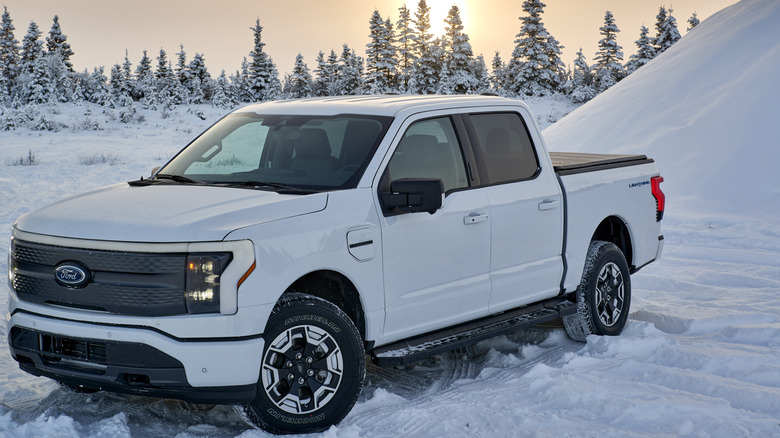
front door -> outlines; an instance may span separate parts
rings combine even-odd
[[[385,212],[382,222],[382,237],[386,315],[384,339],[390,341],[445,327],[487,314],[490,296],[490,217],[488,197],[484,189],[471,189],[463,152],[450,117],[440,117],[409,123],[382,177],[384,182],[407,178],[436,178],[442,180],[446,194],[441,208],[432,214],[427,212],[396,214]]]

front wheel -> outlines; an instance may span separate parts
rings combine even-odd
[[[576,291],[577,312],[563,318],[565,329],[571,338],[578,341],[584,341],[589,334],[616,336],[620,334],[626,325],[630,306],[631,294],[631,286],[628,266],[622,251],[612,243],[603,241],[595,241],[590,244],[581,282]]]
[[[292,293],[285,295],[276,307],[269,320],[264,338],[266,342],[257,387],[256,397],[249,405],[236,407],[236,412],[249,424],[275,434],[320,432],[341,421],[352,408],[361,390],[365,374],[365,354],[362,341],[358,331],[351,319],[339,308],[326,300],[306,294]]]

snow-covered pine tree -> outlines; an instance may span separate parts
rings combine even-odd
[[[93,72],[84,80],[84,96],[87,101],[101,105],[106,105],[110,100],[111,91],[105,75],[105,68],[101,66],[93,69]]]
[[[595,85],[598,93],[602,92],[621,80],[625,77],[625,72],[623,66],[623,53],[622,48],[617,42],[617,33],[621,32],[615,22],[614,15],[609,11],[605,11],[604,25],[599,28],[600,33],[603,37],[598,44],[599,49],[594,59],[596,62],[594,66]]]
[[[660,6],[658,14],[656,18],[656,36],[654,42],[654,47],[658,56],[679,40],[681,37],[677,27],[676,19],[672,15],[673,11],[670,7],[667,14],[667,12],[664,6]]]
[[[143,55],[136,68],[135,75],[135,80],[133,84],[132,95],[133,99],[138,101],[146,99],[144,106],[149,107],[155,106],[147,99],[153,95],[154,81],[154,75],[152,71],[152,62],[147,53],[147,50],[143,50]]]
[[[49,72],[49,78],[54,95],[52,96],[51,101],[66,102],[70,101],[74,95],[74,82],[72,78],[74,74],[69,71],[67,66],[58,52],[53,53],[48,53],[44,56]]]
[[[337,78],[335,82],[335,93],[332,95],[358,95],[362,93],[363,86],[362,82],[363,72],[363,59],[355,54],[354,49],[350,49],[346,42],[342,48],[342,53],[339,60]]]
[[[496,51],[493,59],[491,64],[492,72],[490,76],[491,90],[495,93],[500,94],[504,91],[505,73],[505,69],[506,67],[500,55],[500,51]]]
[[[460,9],[454,4],[449,11],[448,15],[445,20],[446,25],[443,40],[443,50],[453,93],[460,94],[470,93],[476,91],[479,86],[479,82],[474,69],[474,55],[470,44],[468,35],[463,32],[463,24],[460,15]]]
[[[478,93],[487,93],[491,91],[490,78],[490,74],[487,68],[484,57],[481,53],[480,55],[476,56],[472,62],[472,69],[477,80],[477,87],[475,91]]]
[[[237,102],[252,102],[252,96],[248,80],[248,62],[246,57],[244,57],[241,64],[240,69],[236,71],[235,75],[231,76],[230,80],[234,95]]]
[[[14,35],[15,28],[6,6],[0,23],[0,87],[4,90],[3,95],[10,99],[12,87],[15,83],[20,70],[19,44]]]
[[[544,95],[562,91],[566,75],[565,66],[561,60],[561,50],[563,46],[546,30],[541,17],[544,11],[545,4],[540,0],[524,0],[522,8],[527,15],[519,17],[522,24],[521,29],[514,41],[516,45],[506,69],[506,90],[517,95]]]
[[[196,53],[187,68],[190,80],[188,88],[193,96],[192,103],[202,103],[211,99],[213,91],[213,80],[206,67],[204,54]]]
[[[220,75],[215,82],[214,90],[211,101],[212,105],[219,108],[228,109],[233,108],[236,104],[235,98],[230,85],[226,76],[225,70],[223,69]]]
[[[383,20],[377,9],[375,9],[369,22],[370,26],[369,42],[366,46],[366,71],[365,84],[366,92],[370,94],[380,94],[388,91],[393,88],[396,77],[396,56],[393,38],[392,22],[389,20]]]
[[[46,39],[47,43],[47,53],[52,54],[58,53],[62,61],[67,68],[69,72],[73,72],[73,66],[69,58],[74,54],[69,43],[67,41],[67,36],[62,32],[58,17],[56,14],[53,18],[53,23],[48,36]]]
[[[176,53],[177,57],[177,64],[175,70],[175,74],[180,83],[183,85],[189,80],[188,74],[186,54],[182,44],[180,44],[180,51]]]
[[[454,94],[454,90],[453,81],[446,63],[442,63],[441,68],[439,74],[439,80],[436,86],[435,94],[446,95],[450,95]]]
[[[127,49],[126,50],[125,57],[122,66],[121,87],[119,96],[117,96],[119,102],[121,95],[126,95],[132,98],[132,94],[133,88],[134,78],[132,70],[132,64],[129,59],[129,55]]]
[[[441,52],[430,31],[431,26],[430,21],[430,8],[424,0],[419,0],[414,22],[417,31],[413,34],[414,52],[417,59],[412,65],[407,85],[409,92],[420,94],[436,94],[440,75],[441,65],[439,57]]]
[[[109,83],[111,95],[111,101],[116,102],[123,93],[123,73],[122,68],[118,63],[112,66],[110,73]]]
[[[272,100],[277,98],[281,90],[281,85],[279,81],[278,72],[272,60],[264,50],[265,43],[262,42],[262,28],[258,18],[254,27],[250,28],[253,32],[254,38],[254,47],[250,55],[251,62],[248,67],[248,78],[249,88],[252,94],[252,99],[258,101]]]
[[[55,90],[52,85],[52,79],[50,76],[50,69],[48,63],[48,55],[38,58],[35,62],[30,79],[24,86],[25,87],[23,101],[27,103],[38,104],[50,103],[54,98],[55,94]]]
[[[625,66],[627,75],[631,74],[639,68],[646,64],[656,56],[656,52],[653,43],[653,39],[648,36],[649,29],[643,25],[640,28],[640,35],[639,39],[635,41],[637,48],[637,52],[629,57],[629,59]]]
[[[688,24],[688,26],[685,32],[689,32],[694,28],[700,24],[700,21],[698,17],[697,18],[697,14],[694,10],[691,17],[687,20]]]
[[[34,68],[36,60],[44,55],[43,43],[40,39],[42,33],[35,22],[30,22],[27,33],[23,39],[21,48],[20,61],[21,72],[31,74]]]
[[[591,67],[588,64],[581,47],[580,48],[575,59],[572,73],[571,92],[571,98],[573,103],[584,103],[595,97],[596,93],[594,86],[594,80]]]
[[[326,64],[324,56],[324,53],[320,50],[315,60],[316,66],[313,70],[314,75],[313,78],[313,96],[327,96],[327,91],[324,85],[324,75],[326,71]]]
[[[416,58],[414,51],[414,32],[412,26],[411,13],[404,3],[399,9],[399,19],[396,26],[396,35],[395,40],[396,44],[397,62],[398,75],[397,80],[397,86],[400,92],[406,92],[408,80],[411,73],[411,68]]]
[[[162,111],[163,117],[165,117],[175,104],[179,103],[177,95],[177,87],[181,86],[174,72],[171,64],[167,57],[166,51],[161,47],[157,60],[157,65],[154,74],[154,100],[158,109]]]
[[[303,56],[299,53],[296,57],[294,67],[290,75],[288,76],[286,86],[283,92],[290,98],[306,98],[312,96],[313,89],[312,78],[308,66],[303,60]]]

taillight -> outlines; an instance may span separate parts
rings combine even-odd
[[[660,185],[665,179],[661,176],[656,176],[651,178],[651,187],[652,193],[656,200],[657,206],[657,222],[662,220],[665,208],[665,195],[661,189]]]

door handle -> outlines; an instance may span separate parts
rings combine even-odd
[[[464,218],[464,223],[465,225],[469,225],[478,223],[486,221],[489,215],[485,214],[472,213],[465,217]]]
[[[539,203],[538,206],[539,211],[545,211],[550,210],[557,207],[559,203],[559,201],[558,200],[550,199],[546,199]]]

